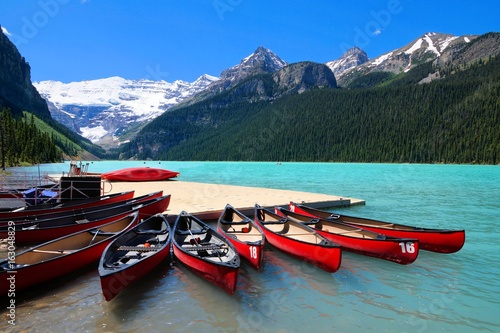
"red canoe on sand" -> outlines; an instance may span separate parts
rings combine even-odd
[[[138,211],[139,219],[146,218],[158,213],[163,213],[169,205],[170,199],[170,195],[150,199],[141,201],[133,201],[112,207],[100,210],[85,212],[85,211],[75,214],[31,222],[26,222],[0,227],[0,238],[8,238],[9,234],[15,234],[15,240],[16,244],[24,244],[45,242],[93,227],[97,227],[115,220],[125,217],[135,211]]]
[[[57,212],[41,213],[38,214],[34,212],[24,216],[8,218],[0,218],[0,232],[5,225],[6,226],[11,221],[20,226],[25,226],[26,223],[31,223],[42,220],[55,219],[71,215],[72,216],[82,216],[88,213],[117,207],[122,205],[142,202],[160,197],[163,195],[163,191],[157,191],[148,194],[117,202],[113,202],[96,206],[84,207],[61,211]],[[145,218],[144,214],[139,214],[139,219]],[[84,220],[85,217],[79,218]]]
[[[98,206],[110,203],[123,202],[121,201],[132,199],[134,195],[134,190],[128,191],[96,197],[74,200],[58,204],[47,204],[36,206],[30,206],[12,211],[4,211],[0,212],[0,220],[7,220],[13,218],[20,218],[39,214],[54,213],[90,207]]]
[[[110,181],[121,181],[132,182],[155,181],[159,181],[166,180],[177,177],[180,173],[178,172],[164,169],[147,167],[134,167],[132,168],[126,168],[118,170],[108,172],[101,174],[101,178]]]
[[[424,228],[405,225],[344,215],[337,214],[315,209],[299,204],[290,202],[290,210],[305,215],[319,217],[330,220],[344,222],[368,230],[380,233],[389,236],[403,238],[414,238],[419,240],[420,249],[440,253],[453,253],[459,251],[463,246],[465,242],[465,230],[454,230],[442,229]]]

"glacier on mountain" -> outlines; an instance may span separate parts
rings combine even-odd
[[[171,83],[165,81],[139,80],[128,80],[117,76],[103,79],[66,83],[55,81],[48,81],[34,82],[33,84],[42,96],[48,103],[53,118],[87,138],[93,142],[98,142],[106,136],[115,136],[126,130],[138,122],[142,123],[155,118],[176,104],[204,89],[219,78],[205,74],[193,82],[178,80]]]

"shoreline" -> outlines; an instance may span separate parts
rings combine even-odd
[[[317,193],[288,190],[241,186],[168,180],[168,181],[134,182],[103,182],[103,188],[104,194],[134,190],[134,197],[162,190],[164,195],[171,194],[171,201],[166,213],[175,214],[185,211],[207,219],[217,218],[228,203],[245,213],[252,212],[256,203],[264,207],[285,206],[291,201],[305,204],[315,208],[343,207],[357,205],[365,205],[365,200],[353,198]]]

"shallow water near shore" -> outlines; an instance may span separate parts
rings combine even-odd
[[[130,287],[111,302],[105,302],[102,296],[97,271],[91,268],[32,291],[16,294],[15,326],[9,325],[6,307],[8,300],[4,299],[0,328],[2,332],[299,332],[307,330],[346,332],[358,331],[393,332],[500,332],[500,299],[500,243],[496,240],[500,211],[500,166],[316,163],[117,161],[89,161],[89,172],[104,172],[125,167],[140,166],[160,167],[180,172],[179,180],[198,182],[272,188],[331,194],[366,200],[366,205],[333,210],[343,214],[367,217],[417,226],[466,230],[466,243],[458,253],[444,255],[421,250],[414,264],[405,266],[344,251],[340,271],[330,274],[267,246],[262,271],[255,271],[244,261],[241,266],[236,294],[231,296],[192,273],[179,263],[166,263],[139,283]],[[42,173],[58,175],[69,170],[69,162],[14,169],[27,178]]]

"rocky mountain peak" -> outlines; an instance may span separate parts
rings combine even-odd
[[[369,61],[369,59],[365,51],[358,47],[352,47],[345,52],[338,60],[331,61],[326,63],[326,64],[332,71],[337,78],[341,76],[350,69],[363,64]]]
[[[343,87],[353,80],[361,76],[374,72],[388,72],[396,74],[403,72],[407,72],[416,66],[429,61],[433,61],[445,54],[451,49],[458,51],[477,37],[473,35],[457,36],[442,33],[428,32],[402,47],[381,55],[373,59],[358,66],[349,69],[343,72],[341,77],[337,77],[338,83]]]
[[[221,74],[221,81],[228,81],[232,83],[236,83],[251,75],[262,73],[273,73],[287,65],[287,63],[269,49],[259,46],[252,54],[242,59],[240,63],[228,69],[224,70]]]

